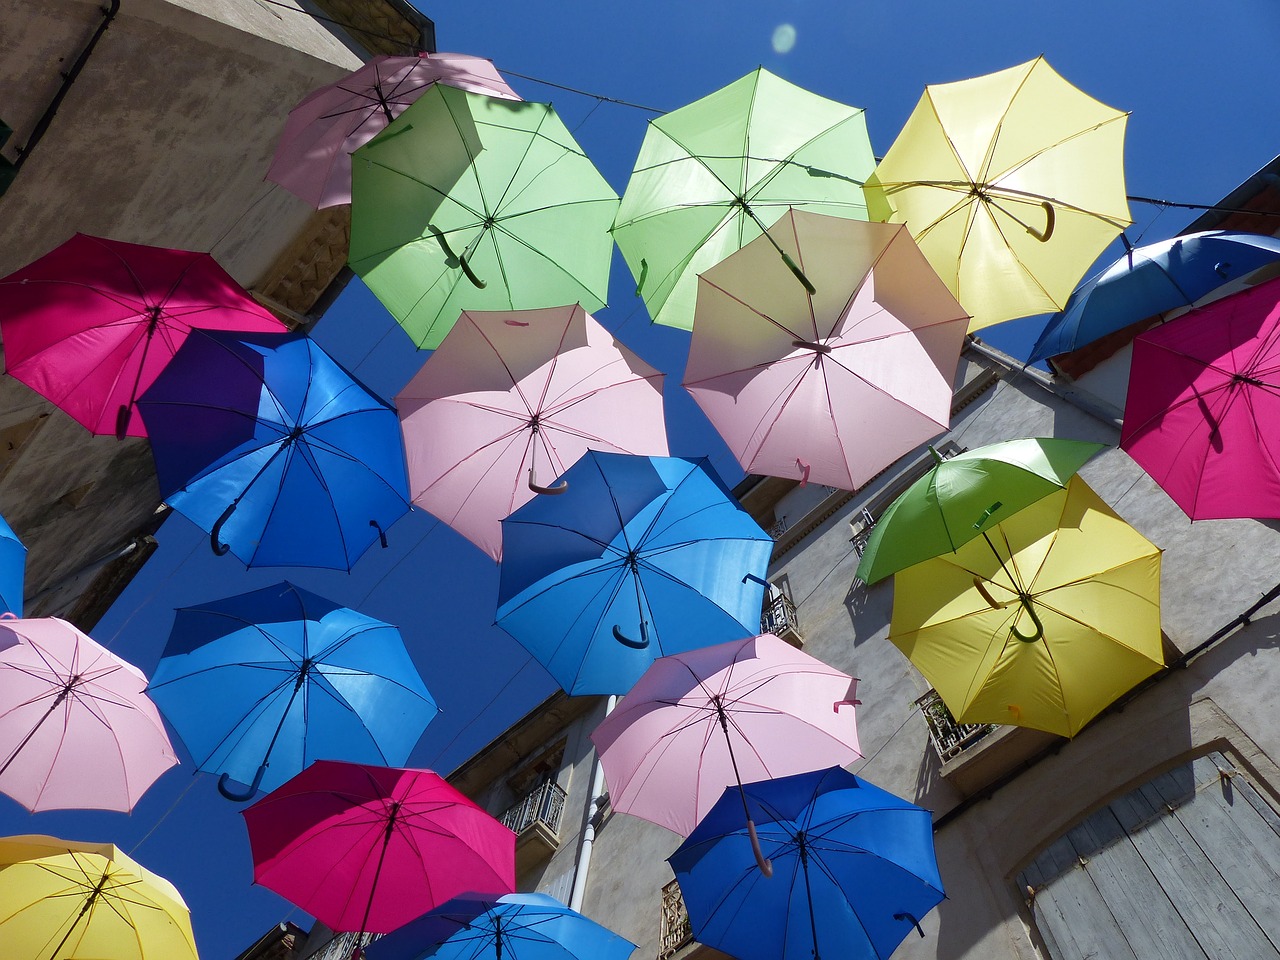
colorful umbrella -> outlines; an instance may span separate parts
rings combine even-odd
[[[1214,302],[1134,339],[1121,445],[1192,519],[1280,518],[1280,433],[1274,426],[1280,410],[1280,284],[1280,277]]]
[[[396,398],[404,432],[413,502],[436,515],[495,559],[501,559],[501,520],[536,494],[557,492],[546,485],[590,449],[610,452],[667,455],[662,395],[663,376],[622,345],[578,305],[535,311],[482,313],[466,311],[425,365]]]
[[[1013,318],[1061,310],[1077,282],[1102,251],[1131,222],[1123,177],[1123,144],[1127,114],[1098,102],[1067,82],[1042,58],[969,80],[929,86],[898,137],[865,186],[872,218],[906,224],[931,264],[972,317],[970,331]]]
[[[274,181],[318,209],[351,202],[352,153],[378,133],[436,82],[479,94],[513,100],[521,99],[505,82],[489,60],[457,53],[424,53],[414,56],[377,56],[338,82],[313,90],[290,111],[266,179]]]
[[[591,452],[563,474],[569,488],[560,496],[536,498],[504,520],[497,623],[520,642],[571,695],[626,692],[657,657],[753,635],[758,632],[765,579],[773,542],[701,461]]]
[[[68,623],[56,618],[0,620],[0,789],[32,812],[56,809],[100,809],[130,811],[149,786],[177,761],[155,704],[145,695],[146,678],[138,668],[113,654]]]
[[[699,278],[697,313],[684,384],[747,471],[854,489],[905,453],[947,428],[950,418],[955,370],[968,318],[920,254],[904,228],[792,211],[771,228],[768,239],[758,238]],[[813,295],[788,278],[786,269],[774,251],[775,245],[789,252],[817,288]]]
[[[6,612],[21,617],[23,610],[25,569],[27,550],[4,518],[0,515],[0,615]]]
[[[276,891],[333,930],[388,933],[458,894],[473,890],[498,895],[514,891],[514,834],[433,772],[320,760],[243,811],[248,828],[255,882]]]
[[[579,303],[591,311],[605,305],[612,246],[608,231],[619,200],[549,105],[495,99],[437,84],[425,93],[384,132],[354,154],[350,264],[420,348],[437,348],[461,311],[531,309]]]
[[[249,566],[292,565],[349,569],[374,542],[385,541],[385,528],[409,510],[406,470],[398,420],[393,407],[373,394],[304,335],[210,333],[190,338],[138,404],[151,434],[161,494],[170,505],[210,533],[214,551],[222,555],[230,549]]]
[[[757,869],[744,834],[740,800],[735,789],[727,791],[669,860],[676,874],[697,941],[743,960],[885,960],[944,896],[934,852],[931,813],[837,767],[746,785],[748,805],[775,873],[770,879]]]
[[[6,958],[27,960],[198,960],[187,906],[170,881],[148,871],[111,844],[68,841],[38,834],[0,838],[0,938]]]
[[[438,711],[395,627],[284,582],[252,592],[177,610],[169,640],[147,690],[183,740],[199,769],[220,774],[219,789],[231,800],[248,800],[258,789],[272,790],[319,757],[390,765],[403,764],[425,728]],[[246,792],[233,791],[226,784],[231,778],[250,786]]]
[[[959,723],[1011,723],[1070,737],[1111,702],[1164,665],[1160,620],[1160,551],[1112,511],[1079,477],[1072,477],[1063,490],[1036,501],[954,552],[904,569],[896,574],[890,638],[931,683]]]
[[[285,325],[252,299],[208,254],[146,246],[79,234],[0,282],[0,333],[4,343],[6,371],[67,412],[96,435],[147,436],[145,426],[132,412],[137,398],[158,376],[194,328],[284,333]]]
[[[654,321],[691,330],[698,275],[762,234],[790,208],[866,220],[867,210],[862,185],[875,167],[863,110],[820,97],[761,69],[693,103],[651,121],[612,231]],[[788,282],[813,282],[791,253],[777,246],[773,253],[794,275]]]

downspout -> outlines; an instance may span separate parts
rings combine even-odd
[[[572,889],[568,906],[573,910],[580,912],[585,895],[587,879],[597,826],[602,817],[607,800],[604,769],[600,762],[598,751],[593,751],[594,755],[592,772],[591,789],[587,821],[579,845]],[[606,718],[616,706],[618,695],[610,695],[607,701],[605,712]]]

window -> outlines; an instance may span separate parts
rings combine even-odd
[[[2,195],[15,177],[17,170],[15,164],[0,155],[0,195]],[[12,129],[0,119],[0,148],[4,147],[12,134]]]

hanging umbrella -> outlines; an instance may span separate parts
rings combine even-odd
[[[0,615],[6,612],[21,617],[23,610],[25,570],[27,550],[4,518],[0,515]]]
[[[904,228],[791,211],[770,229],[770,239],[759,238],[703,274],[699,281],[697,316],[683,383],[748,472],[854,489],[905,453],[947,428],[953,400],[953,381],[967,322],[966,314],[923,259]],[[775,244],[790,253],[818,289],[815,295],[787,279],[787,271],[773,250]]]
[[[944,896],[934,852],[931,813],[837,767],[746,785],[748,807],[759,828],[760,842],[774,865],[771,879],[758,870],[743,832],[741,803],[736,790],[728,790],[669,860],[679,882],[696,940],[743,960],[887,960],[899,943]]]
[[[1020,438],[968,450],[942,460],[932,449],[937,463],[884,510],[867,540],[856,575],[866,583],[874,583],[901,569],[939,555],[955,552],[958,548],[1040,498],[1062,489],[1071,476],[1106,444],[1053,438]]]
[[[931,683],[959,723],[1011,723],[1070,737],[1112,701],[1163,666],[1159,597],[1161,551],[1114,513],[1079,477],[1072,477],[1063,490],[1038,500],[953,552],[909,567],[896,574],[890,638]]]
[[[26,960],[198,960],[187,904],[170,882],[144,868],[111,844],[67,841],[39,834],[0,838],[0,938],[6,958]]]
[[[1280,518],[1280,433],[1275,427],[1280,410],[1280,284],[1280,277],[1214,302],[1134,339],[1121,445],[1192,519],[1243,518]]]
[[[189,339],[139,404],[152,439],[161,494],[170,505],[209,533],[215,553],[233,552],[249,566],[291,565],[349,569],[374,542],[385,539],[385,529],[409,509],[403,446],[394,408],[357,381],[305,335],[207,333]]]
[[[495,559],[501,559],[501,520],[536,494],[557,491],[545,485],[590,449],[622,453],[667,455],[662,393],[663,375],[619,343],[578,305],[535,311],[481,313],[466,311],[420,371],[396,398],[405,436],[413,503],[432,512]]]
[[[145,426],[132,412],[138,396],[158,377],[193,328],[284,333],[285,325],[252,299],[208,254],[141,245],[80,234],[0,282],[0,335],[4,343],[6,371],[66,412],[96,435],[147,436]]]
[[[497,621],[572,695],[627,692],[655,658],[748,636],[758,633],[767,568],[773,543],[702,461],[590,452],[563,475],[568,488],[561,496],[536,498],[504,520]]]
[[[255,882],[275,891],[335,931],[388,933],[458,894],[473,890],[500,895],[514,890],[514,834],[434,773],[424,770],[390,768],[321,760],[243,811],[249,834]]]
[[[420,348],[435,349],[463,310],[530,309],[580,303],[589,311],[605,305],[613,242],[608,233],[619,200],[549,105],[495,99],[437,84],[427,91],[384,132],[354,154],[350,264]]]
[[[454,53],[422,53],[415,56],[377,56],[341,80],[312,91],[290,111],[266,179],[274,181],[318,209],[351,202],[351,153],[374,137],[436,82],[479,94],[513,100],[520,100],[488,59]]]
[[[863,110],[820,97],[761,69],[693,103],[651,121],[612,230],[654,322],[692,329],[697,276],[763,233],[790,208],[867,220],[863,184],[875,167]],[[790,252],[775,246],[773,254],[789,271],[789,283],[816,284]]]
[[[147,690],[184,741],[199,769],[220,774],[219,790],[231,800],[247,800],[259,789],[271,791],[319,757],[392,765],[403,763],[437,710],[395,627],[284,582],[252,592],[177,610],[171,635]],[[235,791],[227,785],[231,778],[249,786],[247,791]]]
[[[1100,103],[1068,83],[1041,58],[978,78],[929,86],[903,129],[867,183],[866,192],[872,218],[906,224],[931,264],[972,317],[970,331],[1017,317],[1060,311],[1083,273],[1131,221],[1124,184],[1123,145],[1127,114]]]
[[[0,790],[33,812],[56,809],[99,809],[129,811],[151,784],[177,761],[155,705],[145,694],[146,678],[138,668],[115,655],[65,621],[54,618],[0,620]]]

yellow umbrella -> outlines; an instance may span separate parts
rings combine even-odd
[[[48,836],[28,835],[0,839],[0,955],[27,960],[194,960],[197,956],[188,910],[178,891],[166,880],[146,870],[111,844],[65,841]]]
[[[1123,143],[1127,114],[1091,98],[1062,78],[1042,58],[974,79],[929,86],[903,129],[865,187],[871,218],[905,224],[931,264],[971,316],[970,331],[1009,319],[1062,310],[1075,285],[1106,246],[1130,223],[1123,172]]]
[[[1163,666],[1159,603],[1160,550],[1115,514],[1079,477],[1073,477],[1063,490],[1032,504],[955,551],[897,572],[890,638],[929,680],[959,722],[1015,724],[1071,737],[1109,703]]]

